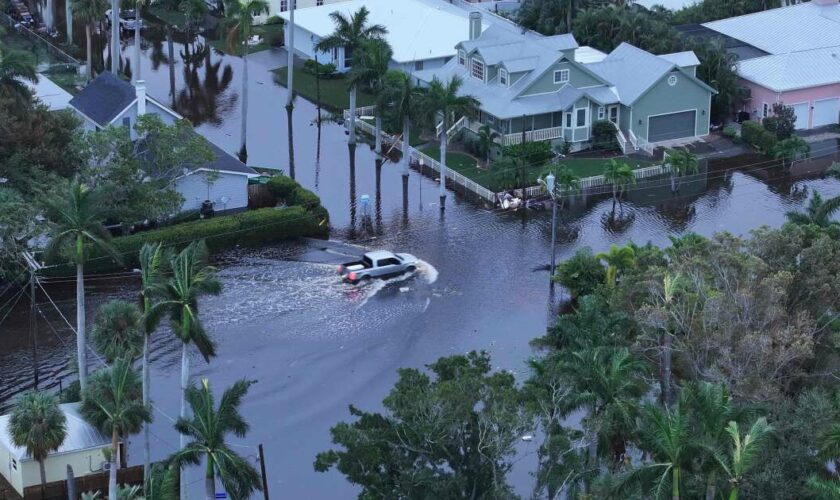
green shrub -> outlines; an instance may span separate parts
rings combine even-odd
[[[335,65],[331,63],[322,64],[318,63],[314,60],[309,59],[305,61],[303,67],[305,71],[311,74],[316,74],[316,68],[319,73],[321,78],[326,78],[328,79],[339,75],[336,73],[337,69]]]
[[[554,280],[559,283],[568,288],[573,297],[578,297],[592,294],[604,281],[606,277],[606,271],[600,261],[592,252],[590,248],[581,248],[571,258],[558,265],[554,276]]]
[[[741,136],[744,142],[755,147],[764,154],[770,154],[775,147],[778,141],[775,133],[768,131],[760,124],[753,122],[743,122]]]
[[[538,142],[527,142],[504,147],[502,153],[504,157],[519,158],[529,164],[536,165],[546,162],[551,159],[553,155],[550,142],[546,141]]]
[[[606,150],[619,150],[619,145],[616,136],[616,128],[614,124],[607,120],[598,120],[593,125],[592,134],[593,146],[595,149]]]
[[[277,15],[273,15],[268,18],[267,19],[265,23],[267,25],[284,24],[284,19]]]
[[[293,199],[295,190],[299,188],[300,186],[295,180],[290,177],[283,175],[278,175],[271,178],[268,182],[268,188],[270,193],[275,197],[276,201],[284,201],[288,204],[291,205],[295,204]]]
[[[733,139],[738,136],[738,131],[736,127],[730,125],[725,127],[722,132],[723,135],[728,138]]]
[[[307,210],[313,209],[318,207],[322,204],[320,198],[314,193],[302,187],[299,187],[294,190],[291,205],[301,206]]]
[[[285,42],[284,37],[283,31],[275,33],[269,34],[266,38],[266,43],[273,47],[278,47],[283,46]]]

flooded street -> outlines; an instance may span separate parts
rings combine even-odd
[[[398,367],[421,367],[442,356],[482,349],[491,353],[494,366],[527,376],[528,341],[542,334],[563,298],[562,287],[550,294],[546,267],[550,257],[550,213],[510,213],[483,209],[450,192],[445,213],[437,208],[437,183],[411,171],[407,212],[403,213],[402,182],[397,165],[384,165],[378,197],[374,156],[367,146],[358,147],[355,178],[351,178],[343,127],[325,123],[318,146],[314,104],[298,98],[295,110],[296,175],[302,184],[318,193],[331,215],[334,239],[365,247],[412,253],[427,263],[415,275],[357,287],[341,283],[334,264],[312,263],[308,256],[320,243],[302,242],[228,252],[218,258],[224,293],[200,302],[205,325],[218,344],[219,357],[206,364],[194,351],[193,380],[208,376],[218,390],[243,377],[257,379],[241,409],[252,426],[247,439],[235,442],[242,454],[256,461],[258,443],[265,445],[269,490],[275,498],[354,498],[357,490],[338,473],[317,474],[311,466],[317,453],[330,447],[329,427],[349,417],[348,404],[375,411],[397,377]],[[762,225],[780,226],[787,211],[802,208],[813,190],[825,195],[840,195],[840,183],[807,172],[826,168],[837,147],[836,141],[814,146],[815,162],[800,164],[790,175],[756,157],[711,161],[707,172],[672,196],[667,179],[650,188],[632,188],[624,207],[630,221],[620,231],[603,223],[613,204],[605,197],[579,201],[571,212],[562,213],[557,252],[560,261],[586,245],[597,251],[626,242],[668,244],[670,234],[692,231],[705,235],[725,230],[741,236]],[[184,45],[175,44],[176,109],[196,121],[198,131],[229,152],[238,149],[241,60],[212,53],[208,80],[206,61],[196,71],[200,85],[188,86],[193,69],[183,62]],[[285,169],[288,157],[284,88],[274,83],[271,71],[286,60],[281,52],[271,50],[252,55],[248,145],[251,165]],[[180,343],[164,329],[154,338],[152,397],[157,408],[152,430],[154,458],[160,459],[175,451],[178,441],[170,419],[179,409]],[[16,309],[0,331],[0,406],[8,408],[9,398],[31,384],[28,306]],[[41,322],[39,337],[42,386],[57,388],[61,378],[68,385],[74,338],[61,317],[42,294],[38,302],[50,322]],[[104,301],[117,296],[134,300],[137,281],[129,272],[89,278],[89,314]],[[152,97],[171,104],[169,70],[152,43],[144,50],[143,75]],[[58,280],[46,288],[71,323],[74,318],[73,282]],[[510,479],[519,493],[527,496],[534,482],[526,470],[536,461],[532,444]],[[370,222],[363,225],[361,212],[352,202],[367,193],[373,199]],[[190,488],[197,496],[203,488],[203,468],[190,469]],[[141,461],[141,436],[133,436],[131,462]]]

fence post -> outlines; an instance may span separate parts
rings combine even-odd
[[[69,463],[66,467],[66,471],[67,475],[66,480],[66,489],[68,497],[68,500],[76,500],[78,497],[76,491],[76,485],[73,470]]]

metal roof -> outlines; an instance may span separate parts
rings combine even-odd
[[[840,46],[761,57],[738,62],[738,74],[745,79],[777,92],[782,92],[800,89],[840,83]]]
[[[34,83],[24,80],[24,84],[34,93],[36,98],[46,105],[50,111],[54,111],[66,109],[69,105],[73,97],[71,94],[53,82],[43,74],[37,73],[38,82]]]
[[[587,65],[592,71],[613,84],[616,88],[621,102],[627,105],[631,104],[675,66],[673,63],[626,43],[622,43],[601,62]]]
[[[63,443],[56,452],[50,454],[54,455],[110,446],[111,439],[86,422],[79,413],[79,403],[68,403],[58,405],[66,417],[67,435]],[[0,445],[8,449],[12,457],[19,461],[28,461],[32,459],[24,448],[17,447],[13,445],[8,429],[10,415],[2,415],[0,419]]]
[[[780,54],[840,45],[840,3],[836,2],[829,5],[821,5],[815,2],[808,2],[790,6],[777,8],[746,15],[705,23],[703,26],[736,39],[740,40],[771,54]]]
[[[696,55],[693,51],[686,51],[660,55],[657,56],[681,67],[688,67],[700,65],[700,62]]]

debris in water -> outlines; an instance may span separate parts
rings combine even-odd
[[[533,435],[529,434],[525,434],[527,435],[523,435],[521,439],[524,441],[529,442],[533,440]]]
[[[409,287],[400,287],[399,290],[402,293],[408,292],[409,291]]]

